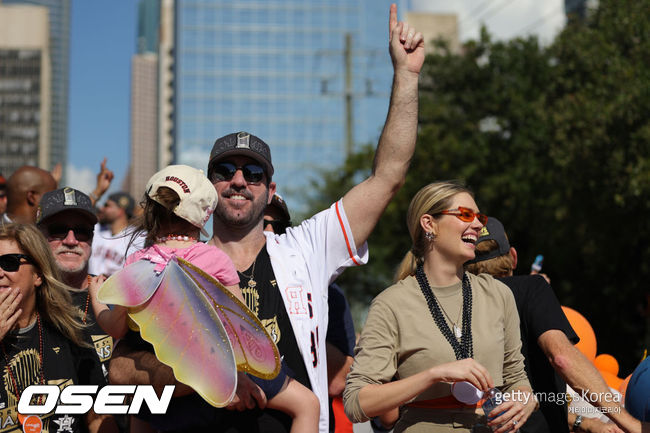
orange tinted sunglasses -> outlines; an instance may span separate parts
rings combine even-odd
[[[456,209],[453,209],[442,211],[438,214],[452,215],[465,222],[472,222],[476,217],[480,223],[485,226],[488,220],[488,216],[484,214],[474,212],[473,210],[465,207],[460,206]]]

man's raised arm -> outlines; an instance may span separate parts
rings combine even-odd
[[[376,152],[371,176],[350,190],[343,198],[343,204],[352,232],[355,244],[360,245],[366,241],[389,202],[404,182],[411,158],[414,152],[417,134],[418,108],[418,86],[419,74],[424,61],[424,43],[422,34],[405,23],[397,21],[397,7],[393,3],[390,8],[389,27],[389,49],[394,70],[391,98],[387,117]]]

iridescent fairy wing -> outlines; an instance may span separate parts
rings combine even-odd
[[[254,314],[217,280],[189,262],[178,257],[178,264],[196,283],[203,292],[213,303],[230,339],[238,369],[254,375],[264,379],[270,379],[276,377],[280,370],[280,357],[277,347],[259,320]]]
[[[140,307],[130,309],[129,315],[139,325],[141,336],[153,345],[156,355],[159,360],[172,368],[176,378],[191,387],[213,406],[222,407],[228,404],[234,396],[237,382],[237,368],[228,336],[213,306],[203,294],[194,281],[172,260],[166,265],[160,285],[148,302]]]
[[[133,307],[144,304],[154,293],[160,284],[162,278],[162,274],[157,274],[153,271],[156,265],[148,261],[141,260],[133,263],[125,267],[108,278],[100,288],[97,294],[98,300],[103,303]]]

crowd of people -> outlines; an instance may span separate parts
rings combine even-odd
[[[142,204],[124,192],[112,194],[98,207],[114,176],[102,161],[95,190],[87,194],[70,187],[58,187],[58,174],[25,165],[5,179],[0,176],[0,333],[4,385],[0,389],[2,431],[22,431],[23,416],[16,411],[21,394],[29,385],[151,385],[160,393],[165,385],[176,385],[166,414],[141,413],[134,416],[44,414],[42,431],[97,432],[329,432],[372,419],[374,428],[399,432],[561,432],[576,431],[641,433],[648,426],[630,416],[617,402],[604,397],[609,390],[596,370],[573,346],[577,339],[548,283],[540,276],[512,277],[518,259],[498,219],[481,214],[470,189],[456,182],[433,182],[423,187],[412,199],[406,218],[412,246],[400,264],[394,283],[374,299],[357,343],[346,297],[334,281],[348,267],[364,265],[370,257],[366,241],[390,201],[405,180],[417,137],[419,76],[424,60],[424,37],[406,22],[398,22],[395,4],[389,14],[389,50],[394,70],[392,91],[387,118],[377,146],[372,173],[325,210],[294,226],[286,202],[277,194],[270,147],[261,138],[243,131],[217,138],[209,155],[207,174],[188,166],[172,165],[154,174],[142,191]],[[156,344],[141,333],[132,308],[100,302],[106,279],[143,262],[151,272],[141,278],[154,280],[175,260],[186,260],[222,284],[225,291],[258,322],[277,349],[279,367],[272,378],[239,371],[234,394],[225,407],[216,407],[176,377],[173,368],[157,357]],[[578,391],[593,390],[595,407],[608,408],[611,424],[568,414],[566,405],[537,401],[535,392],[562,392],[565,381]],[[453,387],[462,382],[486,394],[496,388],[506,396],[488,420],[480,403],[458,400]],[[199,238],[211,216],[213,236],[205,243]]]

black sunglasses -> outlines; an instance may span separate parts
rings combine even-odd
[[[23,264],[33,263],[32,258],[26,255],[22,254],[15,253],[13,254],[6,254],[0,256],[0,268],[7,272],[14,272],[18,271],[19,267]],[[24,262],[21,262],[21,258],[25,260]]]
[[[283,234],[286,232],[286,228],[290,227],[290,222],[288,222],[280,220],[264,219],[264,227],[265,227],[270,224],[273,229],[274,234]]]
[[[68,235],[69,231],[73,231],[76,239],[80,242],[87,242],[91,240],[93,236],[93,228],[89,226],[82,225],[73,227],[62,224],[52,224],[47,226],[47,230],[50,240],[56,239],[57,240],[61,240],[65,239]]]
[[[265,174],[264,169],[261,165],[254,163],[248,163],[238,167],[236,164],[229,162],[219,162],[211,165],[209,172],[209,178],[211,182],[230,181],[234,176],[238,169],[242,171],[243,176],[247,183],[252,184],[259,184],[263,179]]]

